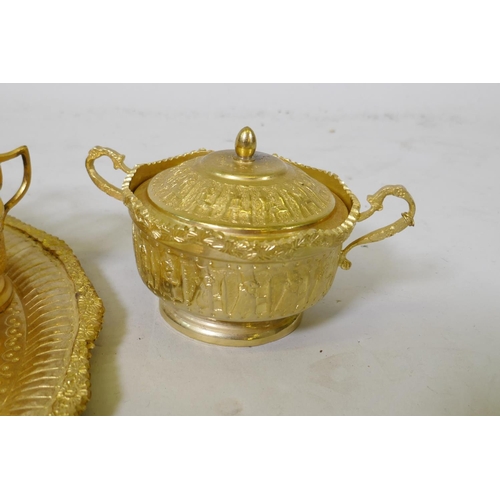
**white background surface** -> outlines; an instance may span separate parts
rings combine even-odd
[[[105,323],[92,356],[92,395],[87,415],[213,414],[248,415],[386,414],[393,415],[500,414],[499,265],[498,261],[499,235],[500,87],[496,85],[118,85],[70,86],[2,85],[0,89],[0,152],[28,144],[33,162],[33,180],[29,193],[10,214],[65,240],[74,250],[106,306]],[[417,203],[416,226],[388,240],[351,252],[352,270],[339,271],[329,295],[305,313],[302,325],[291,335],[273,344],[246,349],[214,347],[191,340],[172,330],[159,315],[157,298],[143,286],[136,269],[131,240],[131,223],[126,208],[97,189],[88,177],[83,163],[90,147],[99,144],[125,153],[129,167],[199,148],[222,149],[232,147],[237,131],[246,124],[256,130],[259,151],[280,154],[300,162],[337,173],[362,201],[385,184],[404,184]],[[356,226],[355,237],[398,218],[407,205],[400,200],[386,200],[384,211]],[[20,168],[10,162],[4,166],[4,201],[20,177]],[[99,171],[118,184],[124,177],[103,160]]]

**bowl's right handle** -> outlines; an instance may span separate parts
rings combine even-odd
[[[409,204],[409,211],[401,213],[401,218],[394,223],[373,231],[349,244],[340,254],[339,265],[344,270],[350,269],[351,263],[346,257],[347,253],[353,248],[359,245],[376,242],[392,236],[400,232],[409,226],[413,226],[416,208],[414,200],[404,186],[398,185],[389,185],[383,187],[373,195],[366,197],[371,206],[369,209],[359,215],[358,222],[361,222],[371,216],[375,211],[379,211],[383,209],[383,202],[386,197],[390,195],[403,199]]]
[[[104,179],[101,175],[98,174],[95,168],[94,163],[96,159],[103,156],[107,156],[111,159],[115,169],[119,169],[128,174],[134,170],[129,168],[124,163],[125,156],[111,149],[97,146],[90,150],[86,160],[86,168],[91,179],[97,187],[110,196],[123,202],[123,195],[122,190]]]

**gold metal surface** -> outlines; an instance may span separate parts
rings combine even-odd
[[[272,231],[310,225],[328,217],[335,209],[335,198],[327,187],[291,164],[275,156],[255,152],[256,139],[253,131],[247,127],[240,132],[236,142],[236,151],[226,150],[207,153],[188,160],[175,168],[169,168],[157,174],[149,182],[144,202],[153,205],[162,212],[175,216],[182,220],[237,230]]]
[[[63,241],[10,217],[6,217],[4,232],[7,251],[6,275],[13,283],[14,292],[12,301],[4,313],[0,314],[0,415],[74,415],[83,412],[90,395],[89,357],[102,324],[103,310],[102,303],[70,248]]]
[[[0,313],[6,310],[10,304],[13,298],[13,287],[9,277],[4,275],[6,264],[6,256],[3,229],[5,218],[10,209],[14,207],[22,198],[28,189],[31,181],[31,162],[28,148],[24,145],[7,153],[0,153],[0,189],[2,188],[3,178],[1,164],[21,156],[23,163],[23,179],[21,185],[12,198],[4,204],[0,199]]]
[[[5,215],[22,199],[29,187],[31,180],[31,162],[28,148],[25,146],[21,146],[7,153],[0,154],[0,164],[18,157],[21,157],[23,162],[23,179],[20,187],[11,199],[4,205],[5,211]],[[2,187],[3,179],[1,167],[0,170],[0,190]]]
[[[348,268],[346,254],[360,239],[342,251],[342,246],[357,223],[381,208],[382,200],[389,194],[402,197],[410,203],[410,212],[395,224],[369,234],[363,241],[378,241],[404,229],[414,217],[414,202],[403,187],[386,186],[372,198],[372,208],[360,216],[358,199],[336,175],[274,156],[255,151],[256,139],[252,130],[246,127],[238,134],[234,151],[212,151],[201,150],[129,169],[123,165],[124,156],[101,147],[90,150],[86,165],[90,177],[101,190],[125,203],[133,221],[133,238],[138,270],[144,282],[160,299],[162,314],[174,328],[194,338],[219,345],[252,346],[275,340],[291,332],[298,325],[301,314],[324,296],[332,285],[339,263]],[[121,189],[111,185],[95,172],[94,160],[101,156],[110,156],[114,166],[128,172]]]
[[[193,339],[217,345],[237,347],[254,346],[260,345],[283,338],[297,328],[302,318],[302,314],[265,322],[242,322],[221,321],[193,314],[178,308],[171,301],[160,300],[160,311],[163,317],[172,327]]]
[[[400,185],[390,185],[382,188],[373,195],[366,197],[371,206],[367,211],[360,213],[358,220],[360,222],[373,215],[375,211],[379,211],[383,209],[383,201],[389,195],[404,199],[409,204],[409,211],[401,213],[401,218],[394,223],[373,231],[349,244],[341,253],[339,264],[342,269],[347,270],[351,268],[351,263],[346,257],[347,253],[356,246],[369,243],[377,242],[392,236],[400,232],[409,226],[414,226],[414,217],[416,210],[415,202],[406,189]]]
[[[94,183],[100,187],[100,189],[110,196],[121,201],[123,200],[122,191],[107,181],[98,174],[94,167],[94,161],[100,157],[105,156],[109,157],[112,161],[114,169],[118,170],[119,169],[128,174],[132,171],[124,163],[125,156],[111,149],[97,146],[90,151],[86,161],[87,170]]]
[[[235,151],[238,157],[243,160],[247,161],[251,160],[256,150],[257,144],[255,133],[253,131],[250,127],[244,127],[238,134],[236,138],[235,145]]]

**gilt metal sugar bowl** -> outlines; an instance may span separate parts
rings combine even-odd
[[[215,344],[233,346],[254,346],[282,338],[298,326],[302,313],[321,299],[331,287],[338,267],[349,269],[348,252],[355,246],[384,239],[401,231],[413,223],[415,208],[413,199],[403,186],[385,186],[368,199],[372,207],[361,214],[359,200],[336,175],[300,164],[278,156],[257,152],[255,133],[246,126],[238,134],[234,150],[213,151],[201,150],[129,169],[124,163],[124,156],[110,149],[95,146],[89,153],[85,165],[94,183],[103,191],[127,205],[133,222],[133,238],[138,270],[145,284],[159,297],[162,315],[174,328],[193,338]],[[410,208],[395,223],[370,233],[341,249],[357,222],[364,220],[381,208],[383,200],[389,194],[406,200]],[[121,189],[112,185],[97,173],[93,164],[100,156],[109,156],[115,168],[127,173]]]

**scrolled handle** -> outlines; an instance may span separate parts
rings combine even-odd
[[[96,146],[90,150],[86,159],[86,168],[91,179],[97,187],[110,196],[123,202],[123,195],[122,190],[104,179],[102,176],[97,173],[94,164],[95,160],[103,156],[107,156],[112,160],[113,166],[117,170],[119,169],[128,174],[134,170],[131,169],[124,164],[125,156],[109,148],[105,148],[100,146]]]
[[[351,249],[362,244],[377,242],[392,236],[400,232],[410,226],[414,226],[414,217],[416,210],[415,202],[404,186],[398,185],[389,185],[382,188],[373,195],[366,197],[371,206],[368,210],[359,215],[358,222],[365,220],[377,211],[383,210],[383,200],[390,195],[403,199],[409,204],[409,211],[401,213],[401,218],[392,224],[371,232],[349,244],[340,254],[339,265],[342,269],[347,270],[351,268],[351,263],[346,256]]]
[[[20,146],[12,151],[0,154],[0,163],[8,161],[20,156],[22,157],[23,165],[23,179],[20,187],[11,199],[4,204],[4,210],[5,208],[4,216],[22,199],[29,187],[31,180],[31,162],[29,152],[27,146]],[[2,171],[0,167],[0,190],[3,182]]]

